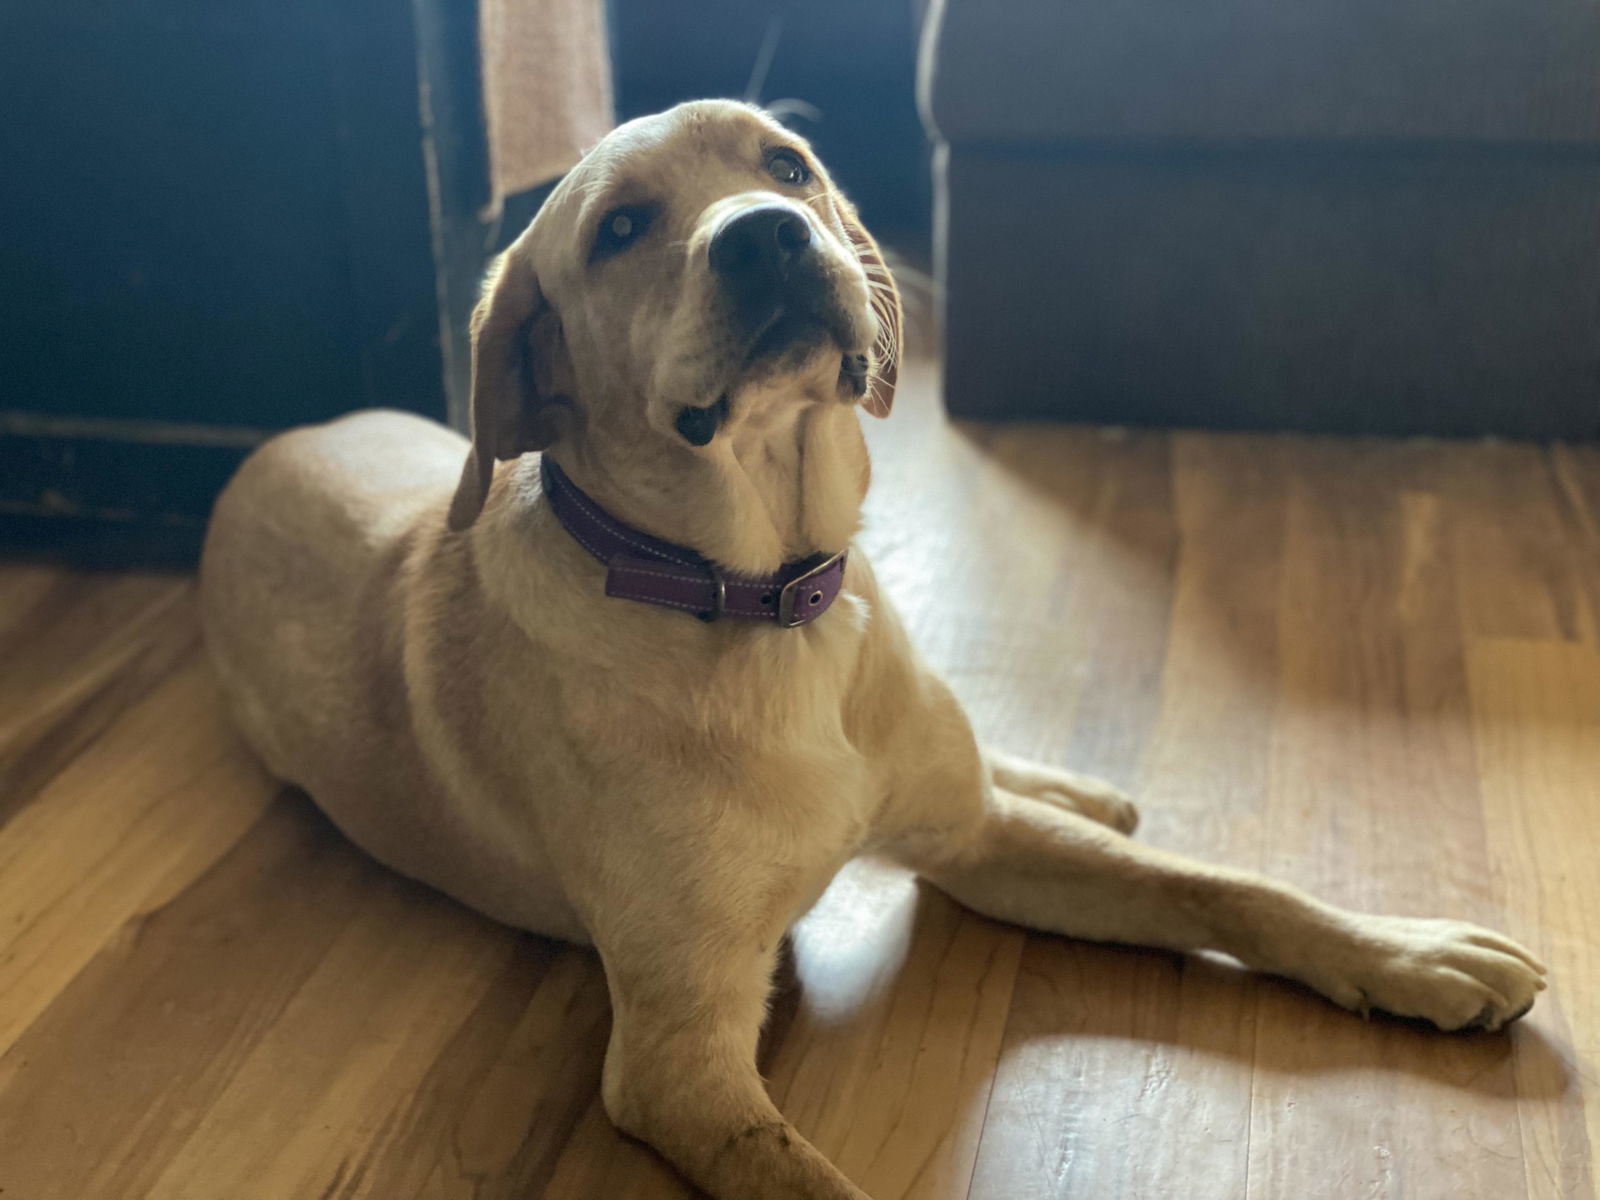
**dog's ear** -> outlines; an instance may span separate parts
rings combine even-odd
[[[524,235],[495,262],[471,322],[472,361],[471,380],[471,447],[447,517],[450,530],[462,531],[473,523],[486,501],[496,461],[509,461],[528,451],[542,450],[554,441],[559,431],[559,412],[568,404],[567,397],[555,393],[560,366],[552,360],[565,354],[559,319],[540,291]]]
[[[902,303],[894,278],[875,239],[867,232],[852,204],[842,196],[835,194],[834,202],[848,239],[867,276],[870,294],[870,302],[878,323],[878,332],[872,351],[871,374],[868,389],[862,400],[863,407],[875,417],[883,418],[889,415],[896,391],[900,361],[904,349]]]

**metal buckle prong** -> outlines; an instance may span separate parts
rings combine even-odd
[[[726,600],[727,592],[725,578],[719,568],[713,563],[707,562],[706,566],[710,573],[715,586],[714,606],[711,610],[694,614],[702,621],[709,623],[718,619],[726,610]]]

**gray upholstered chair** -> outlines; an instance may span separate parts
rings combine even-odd
[[[958,414],[1241,427],[1593,437],[1600,428],[1600,0],[944,0],[933,5],[921,55],[923,113],[940,145],[936,156],[937,254],[944,287],[947,401]]]

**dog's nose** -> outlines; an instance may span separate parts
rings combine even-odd
[[[741,283],[774,283],[786,279],[794,263],[810,251],[812,240],[811,226],[804,215],[788,205],[769,203],[752,206],[727,219],[711,240],[709,248],[710,266],[719,276]]]

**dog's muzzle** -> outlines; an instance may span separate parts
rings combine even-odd
[[[709,242],[709,266],[725,296],[733,325],[749,343],[747,359],[752,362],[775,355],[802,341],[816,341],[830,332],[836,305],[808,216],[795,206],[777,201],[753,205],[727,217]]]

